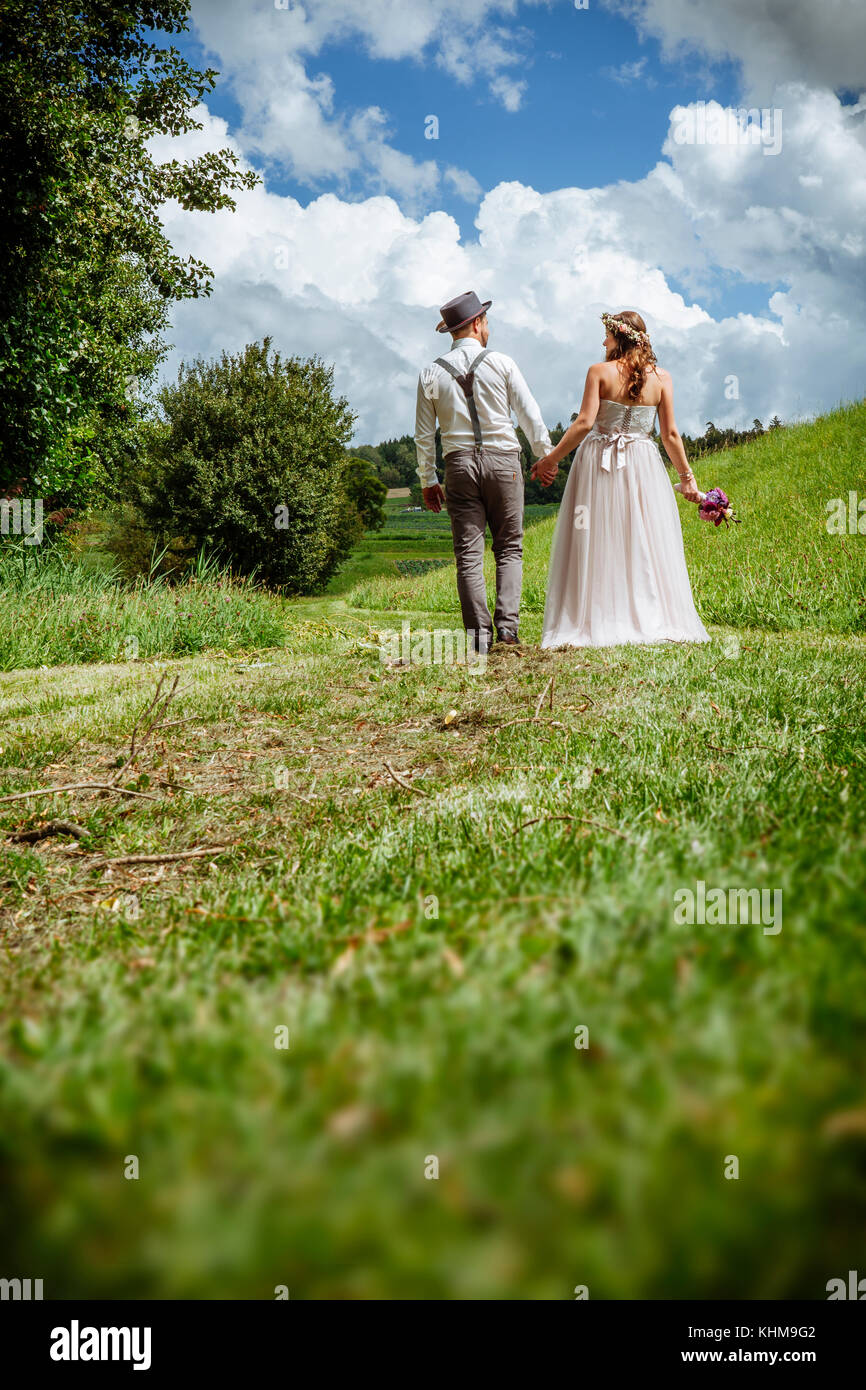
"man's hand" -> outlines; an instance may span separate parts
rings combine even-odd
[[[559,466],[557,462],[551,463],[547,462],[547,456],[536,460],[533,464],[530,473],[530,477],[539,481],[543,487],[548,487],[553,482],[559,470]]]
[[[422,490],[424,504],[427,509],[437,513],[441,511],[444,504],[444,492],[442,487],[437,481],[437,483]]]

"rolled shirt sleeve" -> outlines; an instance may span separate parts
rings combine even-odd
[[[540,458],[550,452],[553,446],[538,405],[517,365],[512,362],[508,378],[509,403],[517,416],[519,424],[529,442],[535,457]]]
[[[435,406],[425,387],[423,375],[419,379],[417,392],[416,407],[415,442],[418,467],[417,472],[423,488],[432,487],[437,483],[435,446],[436,418]]]

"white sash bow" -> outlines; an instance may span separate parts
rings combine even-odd
[[[600,466],[607,472],[611,472],[611,465],[613,460],[617,470],[623,468],[627,460],[627,454],[626,447],[628,443],[637,440],[646,440],[650,438],[644,431],[617,431],[613,432],[597,431],[598,436],[606,441],[604,445]]]

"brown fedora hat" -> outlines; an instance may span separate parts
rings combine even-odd
[[[437,326],[436,332],[454,332],[486,312],[492,305],[492,300],[482,303],[475,291],[467,291],[448,302],[439,309],[443,319]]]

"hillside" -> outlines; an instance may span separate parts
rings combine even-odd
[[[780,630],[819,627],[838,633],[866,631],[866,544],[860,536],[829,535],[827,505],[831,498],[847,498],[851,489],[866,498],[866,402],[860,402],[805,424],[772,431],[752,442],[697,462],[695,472],[701,489],[722,486],[735,504],[742,525],[718,530],[699,520],[695,507],[679,502],[687,559],[699,610],[705,622]],[[358,584],[344,596],[349,604],[361,608],[457,613],[454,564],[407,586],[399,577]],[[527,526],[524,553],[524,635],[538,636],[554,520],[550,518]],[[487,569],[492,604],[492,558],[488,548]]]

